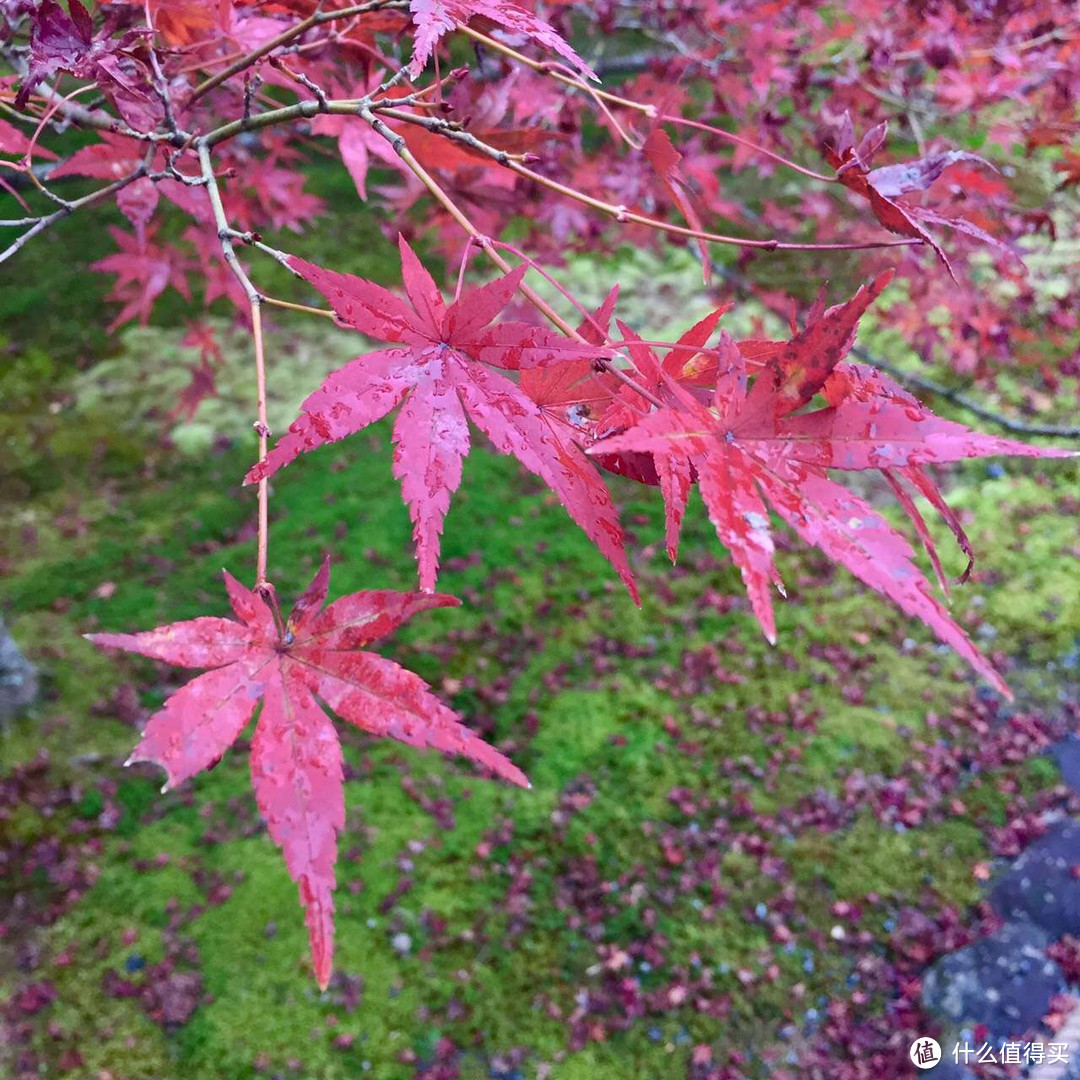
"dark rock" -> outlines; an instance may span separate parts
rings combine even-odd
[[[956,1025],[969,1026],[985,1024],[991,1041],[1016,1036],[1039,1023],[1052,997],[1065,990],[1065,981],[1059,968],[1044,952],[1051,939],[1041,930],[1028,922],[1007,923],[991,935],[941,958],[923,976],[923,1003],[928,1010],[939,1014]]]
[[[1075,790],[1080,790],[1080,738],[1076,734],[1070,733],[1067,737],[1050,747],[1050,754],[1056,762],[1061,772],[1063,781]]]
[[[0,725],[4,724],[35,700],[38,692],[38,675],[36,667],[24,657],[1,619],[0,622]]]
[[[1080,867],[1080,820],[1067,819],[1054,824],[1045,835],[1030,845],[998,880],[991,893],[991,902],[995,910],[1006,919],[1029,921],[1048,933],[1054,939],[1080,932],[1080,879],[1075,868]]]
[[[942,1060],[932,1068],[918,1072],[919,1077],[925,1077],[929,1080],[979,1080],[967,1067],[953,1061],[950,1056],[952,1044],[950,1041],[948,1051],[943,1042],[942,1047]]]

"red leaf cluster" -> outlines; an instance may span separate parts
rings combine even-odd
[[[456,714],[436,698],[418,676],[363,647],[391,633],[418,612],[459,603],[446,595],[367,591],[343,596],[324,609],[329,583],[328,559],[295,605],[284,626],[259,591],[248,590],[225,571],[225,582],[235,619],[206,616],[135,634],[87,634],[95,644],[125,650],[184,667],[209,669],[169,697],[162,709],[151,717],[129,762],[149,761],[166,770],[164,792],[216,763],[243,731],[261,700],[262,706],[251,748],[251,776],[256,799],[272,838],[280,846],[306,911],[312,958],[319,987],[326,988],[332,970],[336,837],[344,823],[341,749],[335,729],[319,702],[331,708],[340,718],[373,735],[467,757],[511,783],[528,786],[525,776],[510,761],[469,730]]]

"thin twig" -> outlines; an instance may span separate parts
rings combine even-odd
[[[408,8],[408,0],[369,0],[369,2],[341,9],[315,13],[240,58],[196,87],[185,104],[189,106],[209,92],[263,57],[301,36],[309,30],[324,23],[378,10],[394,8]]]
[[[140,165],[133,173],[79,199],[66,203],[53,213],[33,219],[34,223],[27,231],[20,236],[0,254],[0,264],[18,252],[31,239],[65,217],[84,207],[100,201],[117,192],[146,173],[146,165]]]
[[[230,228],[210,156],[210,147],[205,139],[199,139],[196,144],[203,175],[218,232],[218,237],[224,259],[245,292],[250,307],[255,354],[257,413],[257,420],[254,426],[259,439],[259,461],[265,461],[268,451],[267,390],[261,312],[262,298],[243,268],[235,252],[233,241],[234,231]],[[265,478],[258,482],[258,530],[256,576],[256,588],[260,589],[267,585],[266,576],[268,552],[268,484]]]
[[[921,245],[922,239],[907,239],[827,244],[803,243],[773,239],[757,240],[709,232],[668,222],[635,212],[626,206],[610,203],[536,172],[507,153],[482,141],[455,122],[432,116],[413,114],[392,105],[379,109],[383,116],[422,127],[481,153],[518,175],[612,218],[620,223],[631,223],[679,236],[729,246],[770,251],[846,251]]]

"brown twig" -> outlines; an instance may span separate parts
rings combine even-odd
[[[442,118],[415,114],[394,106],[384,106],[379,111],[385,117],[419,126],[467,146],[495,161],[500,165],[531,181],[623,223],[636,224],[670,234],[717,244],[769,251],[846,251],[921,245],[921,239],[907,239],[829,244],[818,244],[784,241],[775,239],[759,240],[730,236],[679,225],[638,213],[625,206],[607,202],[534,171],[511,155],[482,141],[454,122]]]
[[[588,94],[595,99],[638,112],[653,122],[665,122],[699,128],[721,139],[753,150],[799,173],[823,182],[835,182],[835,177],[815,172],[790,160],[775,152],[724,130],[677,116],[658,112],[654,106],[645,104],[593,87],[560,64],[549,61],[535,61],[509,46],[470,27],[459,24],[458,29],[484,46],[534,70],[539,73],[548,75],[567,86]]]

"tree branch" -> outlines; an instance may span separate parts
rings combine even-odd
[[[185,103],[188,107],[209,92],[273,51],[288,44],[313,28],[328,22],[385,9],[409,9],[408,0],[369,0],[369,2],[331,11],[317,12],[248,53],[197,86]]]
[[[254,426],[259,439],[259,461],[265,461],[268,451],[268,440],[270,433],[268,425],[266,376],[261,311],[261,297],[240,263],[233,245],[234,231],[230,228],[210,156],[210,148],[205,140],[199,140],[196,144],[202,170],[202,175],[209,197],[224,259],[241,285],[249,302],[254,340],[257,407],[257,420]],[[258,482],[258,530],[256,576],[256,588],[260,589],[268,584],[266,578],[268,555],[268,481],[264,478]]]
[[[0,253],[0,265],[18,252],[29,240],[77,210],[102,200],[115,193],[146,174],[146,167],[144,163],[126,177],[120,179],[83,197],[63,204],[53,213],[36,218],[22,219],[16,222],[5,222],[4,225],[20,225],[33,222],[31,227]]]
[[[436,117],[410,113],[398,107],[389,105],[378,110],[385,117],[419,126],[469,147],[519,175],[546,188],[607,215],[621,223],[632,223],[675,235],[717,244],[770,251],[845,251],[923,245],[921,239],[908,239],[832,244],[818,244],[782,241],[776,239],[758,240],[730,236],[678,225],[632,211],[626,206],[609,203],[536,172],[515,157],[482,141],[455,122]]]

